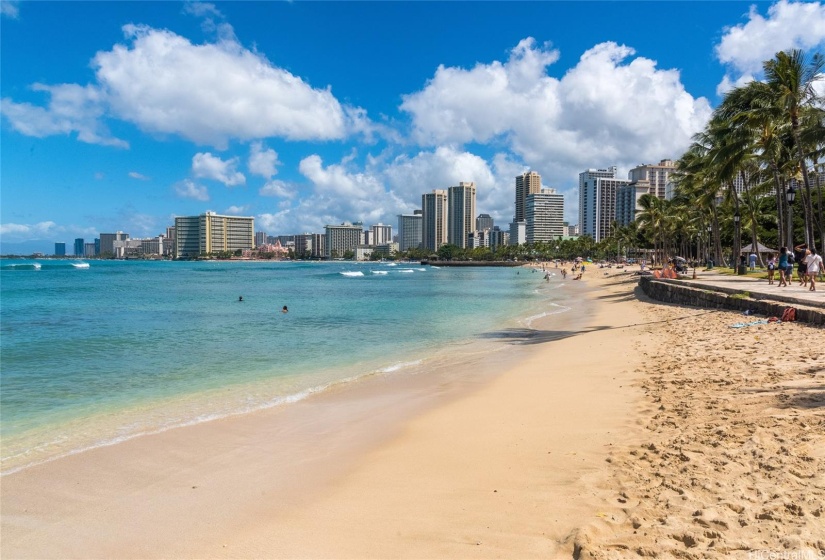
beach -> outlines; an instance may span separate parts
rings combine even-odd
[[[821,344],[801,354],[786,352],[788,343],[821,340],[822,330],[795,323],[731,328],[741,314],[666,305],[643,300],[632,274],[589,267],[582,282],[592,288],[574,320],[551,315],[535,320],[529,329],[492,333],[491,343],[508,345],[507,351],[463,355],[461,363],[435,363],[425,375],[375,376],[328,390],[292,404],[148,435],[34,466],[2,477],[2,557],[11,558],[622,558],[630,556],[747,558],[748,551],[812,551],[825,549],[823,470],[824,454]]]

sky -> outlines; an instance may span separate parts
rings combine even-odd
[[[578,174],[586,169],[618,166],[621,178],[637,165],[679,158],[729,88],[761,77],[761,62],[790,47],[818,52],[825,40],[825,5],[818,2],[537,1],[533,2],[330,2],[0,1],[0,241],[3,250],[26,246],[51,254],[54,242],[90,241],[102,232],[125,231],[133,237],[157,236],[174,223],[174,217],[212,212],[255,217],[256,230],[278,235],[323,231],[324,225],[356,221],[397,225],[397,215],[420,208],[422,193],[468,181],[476,182],[478,213],[488,213],[504,228],[513,218],[515,176],[531,169],[541,173],[543,185],[565,194],[565,220],[578,223]]]

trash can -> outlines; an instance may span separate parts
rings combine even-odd
[[[747,273],[747,267],[746,258],[743,254],[742,256],[741,254],[737,271],[737,275],[746,275]]]
[[[713,269],[714,265],[714,263],[712,259],[708,259],[707,262],[707,269],[709,270]]]

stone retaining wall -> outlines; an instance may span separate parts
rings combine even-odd
[[[750,309],[761,315],[781,317],[784,310],[788,307],[793,307],[797,309],[796,320],[816,325],[825,325],[825,310],[788,303],[754,299],[750,297],[738,297],[725,293],[696,288],[673,280],[662,280],[643,275],[640,279],[640,286],[644,293],[653,299],[665,302],[705,308],[718,308],[743,311]]]

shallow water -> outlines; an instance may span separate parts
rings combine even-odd
[[[571,309],[575,298],[558,277],[544,283],[541,274],[507,268],[430,268],[416,264],[247,262],[31,261],[0,261],[0,401],[3,473],[7,473],[48,459],[174,427],[292,402],[312,393],[368,375],[426,370],[428,359],[484,349],[484,335],[506,328],[530,328],[535,320]]]

